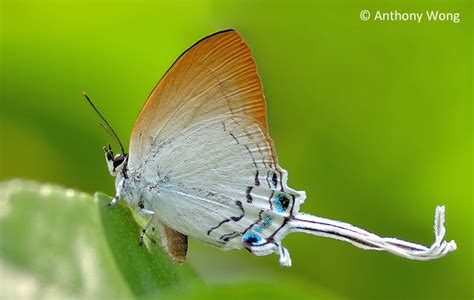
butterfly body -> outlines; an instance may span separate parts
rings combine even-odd
[[[281,265],[290,266],[291,260],[288,252],[282,245],[282,239],[289,233],[302,232],[346,241],[364,249],[383,250],[412,259],[425,260],[440,257],[456,248],[455,242],[444,242],[444,207],[437,207],[435,223],[435,243],[429,248],[421,245],[392,238],[382,237],[349,224],[303,213],[298,210],[306,197],[305,192],[292,189],[287,184],[287,173],[278,163],[275,148],[269,134],[266,118],[266,105],[262,87],[250,49],[235,30],[226,30],[204,38],[183,53],[161,79],[148,98],[135,123],[130,140],[129,153],[125,154],[122,144],[111,127],[87,97],[92,106],[106,123],[106,128],[120,145],[122,153],[114,155],[110,147],[104,149],[109,172],[116,177],[116,194],[111,204],[116,203],[122,196],[143,215],[150,218],[142,232],[141,239],[150,224],[154,224],[158,229],[163,247],[174,260],[181,262],[186,258],[188,236],[224,249],[246,249],[257,255],[279,254]]]

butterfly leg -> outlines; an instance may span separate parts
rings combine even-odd
[[[140,235],[139,244],[142,245],[143,245],[144,241],[144,237],[148,228],[151,224],[153,220],[155,213],[156,212],[145,209],[141,209],[139,213],[143,216],[150,216],[150,218],[142,229]]]
[[[113,206],[117,204],[121,196],[122,189],[124,184],[125,178],[120,178],[117,184],[116,185],[116,193],[112,200],[108,203],[109,207]]]

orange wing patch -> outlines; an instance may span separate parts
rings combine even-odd
[[[243,116],[253,119],[267,132],[267,125],[265,100],[261,83],[250,49],[237,32],[232,30],[228,30],[214,34],[203,39],[184,52],[175,62],[159,82],[152,92],[141,110],[133,129],[130,142],[131,159],[137,158],[149,152],[151,145],[157,145],[195,123],[222,116]],[[152,139],[153,143],[148,142]]]

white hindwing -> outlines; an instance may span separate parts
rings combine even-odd
[[[298,212],[299,206],[305,199],[305,193],[293,190],[287,186],[287,172],[278,166],[271,139],[258,123],[251,119],[241,116],[218,118],[196,124],[184,130],[178,135],[158,145],[154,145],[151,152],[137,168],[138,173],[142,170],[147,187],[152,192],[145,200],[157,214],[160,220],[168,226],[182,233],[220,247],[229,249],[246,247],[251,250],[268,242],[269,246],[261,255],[277,251],[280,245],[280,241],[286,233],[285,224],[289,216]],[[129,166],[132,173],[134,168]]]

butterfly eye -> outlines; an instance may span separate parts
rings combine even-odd
[[[122,154],[118,154],[113,158],[113,162],[114,170],[119,166],[125,161],[125,156]]]
[[[144,209],[144,203],[141,201],[138,202],[138,206],[140,209]]]
[[[246,233],[243,238],[244,242],[250,245],[255,245],[259,243],[262,239],[261,237],[254,233]]]
[[[290,202],[290,201],[286,194],[282,192],[278,194],[277,195],[274,200],[275,208],[276,211],[279,212],[285,212],[289,206]]]
[[[125,158],[121,155],[116,155],[113,159],[113,165],[114,169],[121,165],[123,163],[124,159]]]

